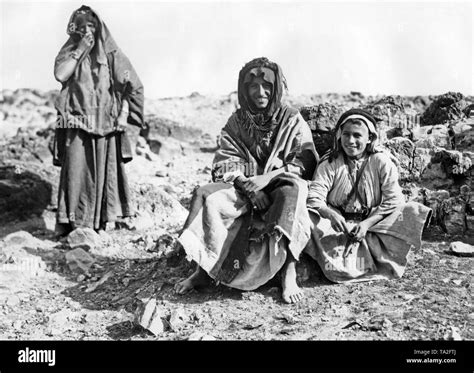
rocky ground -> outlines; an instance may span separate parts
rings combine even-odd
[[[407,199],[416,200],[433,208],[434,216],[429,227],[424,231],[422,248],[409,254],[407,271],[401,280],[345,285],[332,284],[324,278],[315,262],[304,256],[298,267],[298,280],[306,294],[305,300],[294,306],[283,303],[277,278],[256,291],[243,292],[216,285],[180,296],[174,295],[173,284],[190,274],[193,269],[183,256],[173,250],[173,242],[185,218],[193,188],[210,181],[210,167],[219,131],[236,106],[235,94],[223,97],[205,97],[196,93],[188,97],[146,101],[146,112],[151,131],[139,135],[138,129],[130,129],[136,155],[127,167],[137,212],[136,217],[108,225],[106,233],[98,235],[85,229],[58,241],[54,234],[56,199],[59,169],[52,166],[50,147],[55,117],[53,103],[56,93],[26,90],[2,91],[0,117],[0,251],[0,339],[143,340],[200,340],[204,339],[231,340],[414,340],[473,339],[472,277],[473,259],[469,251],[474,243],[474,199],[471,166],[474,160],[472,98],[453,93],[437,97],[367,97],[355,92],[347,95],[320,95],[285,98],[299,108],[313,130],[315,142],[321,150],[330,141],[335,120],[344,109],[355,106],[368,107],[380,120],[384,144],[398,159],[401,179]],[[452,242],[466,243],[466,253],[452,251]]]

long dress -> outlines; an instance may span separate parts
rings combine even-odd
[[[266,283],[281,269],[287,258],[287,248],[297,260],[308,241],[310,233],[310,221],[306,205],[308,182],[301,177],[311,178],[317,162],[317,156],[309,127],[298,112],[287,107],[282,107],[277,116],[277,123],[267,147],[256,146],[262,143],[256,140],[256,134],[243,127],[236,114],[232,115],[221,133],[220,148],[214,157],[213,172],[216,182],[201,187],[199,193],[204,196],[204,200],[195,199],[196,203],[202,203],[195,217],[187,225],[179,238],[188,256],[188,260],[193,260],[208,273],[210,277],[225,285],[242,290],[253,290]],[[285,172],[275,177],[264,190],[271,199],[271,206],[264,213],[254,210],[246,196],[228,182],[230,176],[235,177],[239,172],[247,176],[261,175],[285,166]]]
[[[319,165],[309,189],[308,206],[312,222],[312,235],[305,252],[316,260],[327,278],[333,282],[360,281],[399,278],[403,275],[407,262],[407,256],[411,248],[419,248],[421,244],[421,236],[424,225],[432,210],[423,205],[415,202],[406,203],[399,184],[397,168],[386,153],[380,152],[369,156],[358,186],[358,196],[354,193],[350,201],[346,200],[355,180],[355,176],[360,168],[363,161],[348,161],[341,155],[331,162],[324,160]],[[351,242],[343,232],[336,232],[331,226],[331,221],[320,216],[316,209],[326,206],[337,209],[344,214],[352,214],[347,216],[351,217],[367,208],[370,216],[377,214],[382,215],[383,219],[369,229],[365,238],[358,244]],[[346,220],[349,230],[361,220]]]
[[[131,159],[127,134],[116,130],[117,120],[121,110],[123,100],[127,100],[129,108],[128,123],[142,127],[144,123],[143,116],[143,87],[131,63],[114,42],[105,24],[98,17],[100,25],[95,47],[86,57],[81,58],[72,76],[64,83],[56,104],[58,115],[54,149],[54,164],[61,167],[60,181],[58,195],[57,223],[68,225],[72,228],[80,227],[101,228],[105,222],[113,222],[119,217],[132,216],[133,210],[124,164]],[[55,67],[60,64],[77,48],[76,44],[71,37],[61,49],[55,61]]]

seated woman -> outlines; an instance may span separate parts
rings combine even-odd
[[[306,208],[307,182],[313,175],[318,158],[314,146],[310,129],[298,111],[282,104],[280,99],[287,84],[279,66],[265,58],[257,58],[246,64],[240,72],[238,83],[238,96],[240,107],[229,119],[221,133],[220,145],[213,162],[213,183],[200,188],[195,192],[189,215],[179,239],[189,258],[197,263],[196,272],[175,286],[176,293],[183,294],[195,287],[205,285],[212,279],[231,287],[243,290],[253,290],[264,284],[282,270],[283,299],[289,303],[297,302],[304,296],[296,281],[295,263],[310,238],[310,219]]]
[[[406,203],[399,184],[397,168],[388,154],[377,148],[376,120],[368,112],[358,109],[351,109],[342,115],[337,123],[333,149],[324,156],[310,185],[307,205],[313,222],[312,237],[305,251],[316,260],[327,278],[334,282],[400,278],[404,272],[410,247],[421,247],[421,233],[431,210],[423,205],[415,202]]]

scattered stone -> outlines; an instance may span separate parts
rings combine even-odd
[[[155,299],[151,298],[145,303],[140,304],[137,310],[135,319],[137,323],[155,335],[158,335],[164,332],[166,327],[165,314],[158,306]]]
[[[455,254],[461,256],[467,256],[471,257],[474,256],[474,246],[459,241],[455,241],[450,244],[450,251]]]
[[[217,339],[211,335],[205,334],[207,335],[204,335],[201,339],[201,341],[214,341]]]
[[[12,308],[15,308],[19,306],[21,302],[20,298],[17,295],[13,294],[6,297],[5,303],[6,305]]]
[[[96,233],[93,229],[89,228],[78,228],[69,233],[67,238],[67,242],[69,246],[73,249],[80,248],[86,251],[88,251],[100,245],[101,243],[101,239],[100,235]]]
[[[452,281],[455,285],[460,286],[462,282],[462,280],[460,279],[456,279],[458,280],[452,280]]]
[[[188,336],[187,340],[190,341],[211,341],[216,340],[216,338],[210,335],[200,332],[194,332]]]
[[[99,234],[101,244],[109,244],[113,242],[112,238],[105,230],[101,230],[98,232],[98,236]]]
[[[70,270],[74,272],[78,272],[87,273],[95,260],[85,251],[81,247],[73,250],[66,253],[65,256],[66,262]]]
[[[444,335],[444,339],[447,340],[453,340],[458,341],[462,340],[462,339],[459,328],[451,326],[449,331]]]
[[[160,177],[164,177],[168,176],[168,173],[164,171],[160,170],[158,170],[155,174],[155,176]]]
[[[155,245],[154,246],[151,251],[159,253],[161,256],[165,256],[169,255],[172,251],[174,251],[176,243],[177,243],[175,238],[172,235],[168,234],[162,234],[157,240]]]
[[[8,246],[12,247],[14,246],[24,248],[36,249],[43,246],[42,241],[36,238],[29,233],[25,231],[18,231],[7,235],[4,239],[4,243]]]
[[[289,324],[296,324],[299,320],[298,318],[294,316],[294,314],[286,312],[287,313],[282,313],[281,317],[280,318],[284,320]]]
[[[379,331],[383,329],[390,329],[393,325],[393,324],[388,318],[381,315],[378,315],[371,318],[368,323],[368,329],[372,331]]]
[[[266,299],[265,298],[263,294],[251,291],[246,292],[242,293],[242,299],[254,302],[262,302]]]
[[[179,308],[172,311],[168,322],[171,329],[172,330],[176,332],[189,318],[183,308]]]
[[[83,282],[86,278],[86,276],[82,274],[78,275],[78,276],[76,280],[78,282]]]
[[[433,250],[429,249],[423,249],[423,252],[427,253],[431,255],[436,255],[436,254]]]
[[[58,335],[69,329],[69,325],[73,318],[72,312],[66,309],[49,315],[48,318],[47,330],[47,334],[53,335]]]
[[[93,284],[89,285],[85,291],[87,293],[89,293],[95,291],[98,287],[104,283],[110,278],[113,276],[113,272],[111,271],[110,271],[103,275],[101,279]]]

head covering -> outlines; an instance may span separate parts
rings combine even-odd
[[[237,114],[247,125],[251,125],[259,127],[266,127],[272,124],[272,120],[275,114],[281,106],[281,101],[284,90],[287,89],[286,80],[279,65],[269,60],[265,57],[260,57],[248,62],[241,70],[239,74],[238,87],[238,99],[240,108]],[[267,107],[262,110],[256,110],[253,106],[252,102],[248,94],[248,86],[254,78],[259,76],[272,85],[272,93]]]
[[[96,28],[99,28],[99,22],[97,16],[93,13],[91,9],[83,5],[82,7],[75,11],[72,16],[69,25],[68,23],[67,33],[72,36],[76,35],[80,38],[84,37],[83,36],[80,30],[81,26],[85,23],[89,22],[94,24]]]
[[[93,9],[84,5],[73,12],[68,22],[66,31],[70,38],[62,48],[58,56],[60,60],[62,55],[67,56],[75,49],[77,44],[81,37],[82,37],[78,31],[78,16],[84,16],[88,20],[96,24],[97,28],[95,36],[95,44],[93,50],[90,52],[96,54],[96,59],[99,64],[107,64],[106,54],[115,51],[119,49],[106,25],[105,24]]]
[[[342,114],[337,123],[335,129],[335,134],[333,146],[329,153],[324,156],[322,160],[328,159],[331,163],[343,150],[341,144],[341,139],[342,129],[345,124],[352,121],[361,122],[367,126],[371,142],[367,146],[366,151],[370,154],[381,151],[378,147],[378,135],[376,127],[376,119],[368,111],[361,109],[355,108],[347,111]]]
[[[66,31],[69,37],[59,52],[55,60],[55,69],[77,49],[77,45],[81,37],[78,33],[77,23],[78,17],[82,18],[81,22],[89,20],[96,23],[95,44],[89,53],[83,53],[72,76],[66,81],[62,82],[62,88],[55,104],[63,123],[68,123],[71,117],[78,119],[76,125],[87,132],[103,136],[115,131],[116,120],[122,108],[122,102],[125,97],[129,105],[128,123],[140,126],[144,126],[143,101],[144,103],[143,86],[141,82],[129,60],[116,44],[108,28],[96,12],[88,6],[82,6],[71,14]],[[85,59],[90,55],[90,62]],[[95,94],[91,97],[92,89]],[[94,97],[94,101],[88,98]]]

